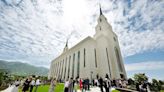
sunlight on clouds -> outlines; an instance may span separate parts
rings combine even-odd
[[[146,62],[135,63],[129,64],[125,64],[125,67],[126,71],[132,71],[145,70],[157,70],[164,69],[163,65],[164,67],[164,62],[162,61],[148,61]]]
[[[163,34],[164,36],[164,31],[160,30],[153,31],[147,30],[148,31],[140,32],[124,32],[121,34],[120,35],[120,43],[123,43],[121,44],[120,45],[122,49],[123,54],[125,57],[128,56],[133,55],[138,53],[142,53],[146,51],[151,51],[161,49],[159,50],[163,50],[164,46],[164,39]]]
[[[122,53],[124,57],[151,50],[164,50],[164,28],[163,17],[164,15],[162,6],[164,2],[160,1],[151,1],[147,0],[143,1],[141,0],[133,1],[127,2],[129,1],[107,0],[46,0],[16,0],[12,2],[9,0],[0,0],[0,36],[0,54],[0,59],[14,60],[18,60],[25,61],[34,65],[43,63],[44,61],[44,66],[49,66],[50,61],[60,54],[63,50],[67,38],[69,38],[69,47],[71,47],[83,39],[88,36],[93,36],[95,32],[95,26],[97,23],[97,19],[99,15],[99,3],[101,3],[102,9],[105,16],[107,17],[108,21],[112,26],[114,31],[118,36]]]
[[[77,24],[80,20],[81,23],[81,20],[84,20],[86,16],[87,11],[86,2],[83,0],[71,0],[67,1],[69,0],[64,0],[64,7],[63,5],[64,16],[63,16],[65,20],[65,22],[66,22],[73,24],[75,21]],[[74,22],[72,23],[70,22]]]

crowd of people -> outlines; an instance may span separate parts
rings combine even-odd
[[[95,79],[90,80],[89,78],[81,79],[83,78],[78,78],[78,77],[74,80],[73,78],[67,79],[64,83],[64,92],[77,92],[78,88],[83,92],[88,91],[86,90],[90,90],[90,86],[96,86],[100,88],[101,92],[106,92],[110,92],[111,87],[117,88],[116,87],[122,88],[126,88],[127,86],[127,81],[123,79],[115,79],[111,80],[108,76],[107,73],[104,79],[101,77],[97,76],[97,78]],[[54,89],[57,82],[57,81],[55,78],[51,80],[51,85],[49,91],[50,92],[54,92]],[[60,79],[59,79],[60,81],[62,80]],[[105,88],[105,91],[104,90]]]
[[[124,78],[120,79],[110,79],[108,75],[106,74],[105,78],[104,79],[101,77],[97,76],[97,78],[93,80],[92,81],[92,85],[95,86],[99,87],[101,91],[101,92],[110,92],[111,88],[118,88],[116,87],[123,88],[127,88],[127,84],[128,84],[127,80],[123,79]],[[105,91],[104,90],[105,88]]]
[[[31,77],[24,78],[19,80],[18,78],[13,84],[12,82],[10,86],[13,85],[15,86],[13,90],[11,91],[14,92],[18,92],[19,86],[21,88],[22,92],[28,92],[26,91],[31,92],[34,90],[34,92],[38,92],[37,91],[38,86],[41,84],[40,78],[39,80],[39,77],[35,77],[29,76]],[[35,86],[35,90],[34,88]]]
[[[70,80],[67,79],[64,84],[64,92],[74,92],[72,91],[77,92],[78,88],[80,88],[80,90],[89,90],[90,84],[89,85],[89,80],[87,77],[85,80],[77,78],[74,80],[72,79],[74,78],[70,78]]]
[[[140,83],[136,83],[136,90],[140,92],[150,92],[149,84],[148,81],[141,81]]]
[[[111,88],[127,88],[128,82],[128,81],[122,78],[123,79],[110,79],[107,74],[106,74],[105,78],[104,78],[97,76],[97,78],[93,79],[90,80],[87,76],[87,78],[81,78],[77,77],[76,79],[71,78],[66,80],[64,83],[64,92],[77,92],[78,89],[82,91],[83,92],[89,91],[91,86],[94,87],[99,87],[101,92],[110,92],[111,90]],[[20,87],[22,91],[23,92],[37,92],[38,86],[40,86],[42,84],[40,78],[38,77],[33,77],[32,76],[19,80],[18,79],[13,83],[15,87],[12,92],[18,92],[18,87]],[[140,82],[142,83],[137,83],[136,86],[136,90],[140,92],[148,92],[148,87],[147,89],[148,82],[144,81]],[[57,80],[56,78],[52,78],[50,83],[50,87],[48,92],[54,92],[55,88],[55,87],[57,84],[57,82],[64,82],[60,80],[62,79]]]

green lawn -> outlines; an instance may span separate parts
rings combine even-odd
[[[119,92],[121,91],[115,90],[111,91],[114,92]]]
[[[64,92],[64,84],[63,83],[59,83],[55,88],[55,91],[53,92]],[[45,85],[43,86],[39,86],[37,90],[37,92],[48,92],[49,88],[49,85]],[[121,91],[115,90],[111,91],[114,92],[119,92]],[[34,92],[35,88],[34,86],[33,91]],[[19,91],[20,92],[22,92],[20,88]]]
[[[37,90],[37,92],[48,92],[49,88],[49,85],[43,85],[45,86],[41,85],[43,86],[39,86]],[[55,91],[53,92],[64,92],[64,84],[60,83],[55,87]],[[35,88],[34,86],[33,91],[34,92]],[[20,92],[22,92],[20,88],[19,91]]]

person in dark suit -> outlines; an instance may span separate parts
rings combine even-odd
[[[99,80],[100,86],[100,88],[101,92],[103,92],[103,80],[101,76]]]
[[[28,79],[26,79],[23,85],[23,87],[22,92],[24,92],[28,91],[30,84],[31,81],[29,77]]]
[[[87,90],[90,90],[90,82],[88,77],[86,80],[86,84]]]

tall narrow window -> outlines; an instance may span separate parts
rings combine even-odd
[[[52,73],[54,76],[54,69],[52,69]],[[54,67],[54,64],[52,62],[52,67]]]
[[[54,76],[56,76],[56,71],[57,67],[56,66],[56,62],[54,67],[56,68],[54,69],[55,73]],[[52,69],[52,68],[51,67],[51,69]]]
[[[59,79],[61,76],[61,62],[63,61],[60,61],[59,66],[60,66],[59,69]]]
[[[55,64],[55,75],[56,77],[56,73],[57,67],[55,62]]]
[[[78,51],[78,59],[77,72],[77,77],[79,77],[80,71],[80,51]]]
[[[67,65],[67,58],[66,56],[65,65],[64,76],[64,80],[65,78]]]
[[[59,66],[60,66],[58,61],[58,65],[57,72],[58,70],[57,77],[59,77]]]
[[[57,77],[58,79],[59,69],[59,62],[57,62]]]
[[[68,77],[69,79],[70,70],[70,66],[71,56],[69,56],[69,60],[68,71]]]
[[[73,58],[72,71],[72,78],[74,78],[74,69],[75,57],[75,53],[73,54]]]
[[[62,71],[62,61],[60,61],[60,77],[61,79]]]
[[[118,66],[120,71],[123,72],[123,68],[121,62],[119,52],[117,48],[115,46],[115,52],[117,60]]]
[[[61,68],[61,79],[63,76],[63,72],[64,62],[64,58],[62,62],[61,60],[61,65],[62,63]]]
[[[116,41],[116,39],[117,38],[113,37],[114,41]]]
[[[60,74],[60,62],[58,62],[58,78]]]
[[[59,79],[60,76],[60,66],[61,68],[60,64],[61,62],[59,60],[59,68],[58,72],[59,70],[58,77]]]
[[[95,66],[97,69],[97,60],[96,49],[94,49],[95,57]]]
[[[85,61],[86,55],[85,57],[86,53],[85,48],[84,49],[84,68],[85,66]]]
[[[106,47],[106,52],[108,65],[110,77],[111,77],[111,75],[110,64],[108,54],[108,49]]]

